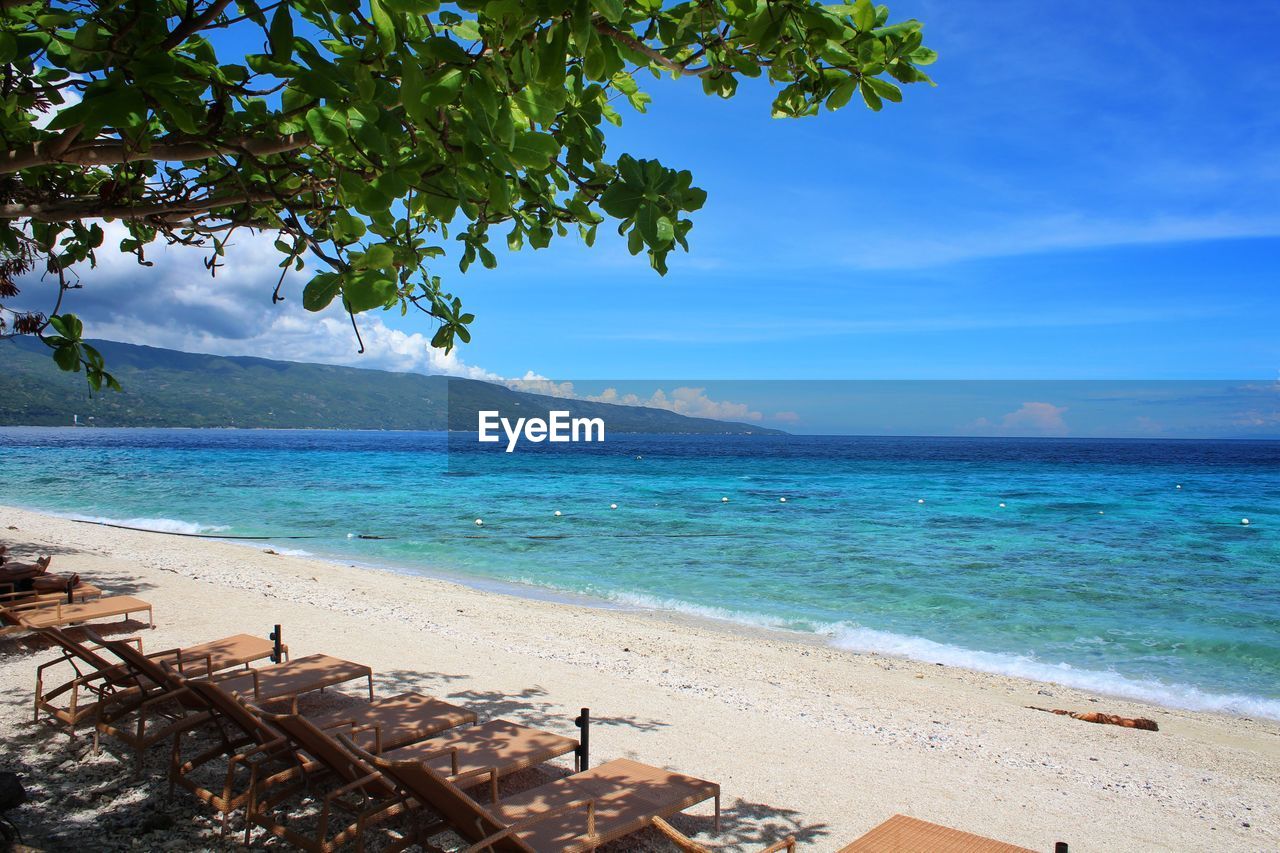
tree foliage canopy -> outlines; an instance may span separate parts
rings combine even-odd
[[[675,246],[687,251],[690,217],[706,200],[690,173],[650,160],[606,155],[604,124],[620,124],[619,100],[643,113],[650,98],[641,85],[650,77],[692,78],[708,94],[733,97],[742,78],[765,77],[774,84],[773,115],[794,118],[843,107],[856,97],[874,111],[903,97],[898,83],[929,82],[921,68],[935,60],[916,21],[889,23],[889,10],[868,1],[824,6],[801,0],[474,0],[449,6],[423,0],[0,0],[0,148],[0,299],[16,295],[15,278],[35,268],[56,278],[61,293],[75,284],[75,265],[93,262],[106,237],[97,220],[120,221],[128,233],[118,247],[144,263],[154,241],[205,246],[213,273],[238,228],[274,232],[282,270],[308,268],[303,305],[316,312],[338,300],[352,316],[375,309],[423,310],[438,321],[434,347],[468,341],[471,319],[437,273],[451,239],[461,268],[497,265],[491,231],[511,249],[541,248],[575,230],[589,246],[606,221],[661,274]],[[64,368],[87,370],[91,384],[113,383],[72,314],[2,311],[3,331],[42,334]]]

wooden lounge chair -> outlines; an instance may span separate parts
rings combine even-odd
[[[838,853],[1037,853],[1029,849],[898,814],[892,817],[843,848]],[[1067,853],[1067,844],[1059,843],[1055,846],[1056,853]]]
[[[148,628],[154,628],[152,605],[140,599],[128,596],[114,596],[81,603],[67,603],[62,596],[52,599],[42,597],[16,604],[0,605],[0,637],[50,627],[61,627],[123,615],[126,622],[132,614],[146,612],[148,619]]]
[[[312,765],[310,759],[296,754],[289,740],[278,730],[267,724],[259,714],[217,682],[182,680],[185,687],[211,710],[220,742],[184,762],[180,736],[174,739],[170,771],[170,791],[180,784],[221,813],[223,836],[227,830],[230,814],[246,804],[251,790],[265,791],[293,778]],[[431,697],[410,693],[375,701],[366,706],[307,715],[318,729],[341,728],[372,747],[394,748],[413,743],[452,728],[476,721],[474,712]],[[225,756],[228,762],[220,790],[205,788],[194,777],[206,764]],[[237,783],[247,772],[248,783]]]
[[[176,666],[149,658],[128,642],[120,641],[99,641],[126,665],[139,691],[129,696],[115,695],[99,704],[95,712],[95,749],[103,733],[112,736],[136,751],[139,769],[146,750],[154,744],[208,721],[208,704],[188,697],[189,680],[184,681]],[[298,695],[360,678],[368,679],[370,699],[373,693],[371,668],[325,655],[313,655],[230,675],[213,673],[211,678],[229,690],[252,689],[266,701],[287,700],[295,703]],[[196,673],[202,676],[207,674],[207,664],[197,664]]]
[[[721,853],[713,848],[707,847],[689,838],[665,820],[661,818],[654,818],[651,825],[675,844],[678,848],[686,853]],[[761,849],[756,853],[779,853],[783,851],[794,853],[796,846],[796,840],[794,836],[787,836],[781,840]]]
[[[459,788],[460,778],[452,781],[424,762],[416,760],[398,761],[364,751],[348,739],[347,747],[394,784],[401,796],[412,799],[439,816],[440,822],[419,829],[403,844],[418,843],[430,850],[430,838],[450,829],[472,845],[467,850],[520,851],[524,853],[570,853],[591,850],[653,825],[654,818],[667,818],[708,799],[715,800],[715,829],[719,831],[720,785],[626,759],[618,759],[503,799],[497,799],[497,773],[481,771],[490,783],[491,804],[483,806]]]
[[[44,628],[38,632],[64,650],[61,656],[38,666],[36,676],[34,719],[39,722],[42,710],[49,720],[65,727],[73,738],[76,727],[94,715],[97,707],[104,697],[122,694],[135,695],[140,690],[138,678],[145,687],[155,683],[145,674],[132,671],[120,658],[108,659],[98,653],[106,648],[97,636],[86,632],[93,639],[83,643],[61,628]],[[268,640],[245,634],[240,634],[197,645],[144,653],[151,661],[170,666],[195,677],[248,665],[273,655],[274,645]],[[62,670],[69,666],[75,674],[73,678],[50,689],[44,685],[50,670]],[[140,636],[115,641],[132,644],[140,654],[144,651]],[[282,646],[281,652],[287,656],[287,646]]]
[[[365,826],[404,810],[411,801],[360,756],[368,752],[368,738],[336,727],[326,733],[302,715],[263,715],[265,721],[286,735],[301,754],[305,754],[329,772],[338,786],[324,795],[315,835],[299,833],[296,821],[290,821],[287,808],[281,808],[284,820],[277,820],[272,813],[298,795],[303,786],[296,785],[267,796],[252,796],[248,813],[249,821],[312,853],[324,853],[353,838],[361,838]],[[441,776],[472,785],[488,782],[494,786],[499,777],[578,751],[579,741],[500,719],[480,726],[455,730],[448,735],[383,753],[383,758],[423,763],[438,768]],[[358,807],[349,809],[357,818],[331,837],[327,833],[334,806],[344,806],[349,796],[359,797]],[[306,773],[308,783],[315,779],[314,772]]]
[[[70,578],[44,576],[45,582],[29,590],[19,590],[15,584],[0,583],[0,606],[11,606],[40,600],[47,601],[61,600],[68,603],[81,603],[103,597],[103,591],[94,585],[74,577]]]

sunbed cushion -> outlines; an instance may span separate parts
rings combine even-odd
[[[460,774],[497,767],[506,775],[573,752],[579,744],[576,740],[504,720],[497,720],[384,753],[384,758],[394,761],[417,760],[421,756],[458,746],[458,770]],[[428,766],[443,776],[453,775],[451,755],[445,754],[427,760]],[[474,780],[486,784],[488,779],[483,776]]]
[[[319,728],[345,734],[363,748],[373,751],[379,738],[383,752],[420,741],[452,728],[477,721],[474,712],[433,697],[407,692],[396,696],[320,713],[307,712],[306,717]],[[363,727],[376,725],[380,731],[366,730],[353,733],[352,726]]]
[[[223,690],[238,694],[249,701],[259,702],[288,697],[353,680],[371,677],[371,669],[367,666],[347,661],[324,654],[315,654],[258,670],[259,689],[256,694],[253,672],[215,680]]]
[[[536,851],[572,851],[590,849],[644,828],[654,816],[669,817],[693,805],[719,795],[719,786],[714,783],[626,759],[618,759],[519,794],[487,807],[503,821],[509,824],[578,800],[595,799],[596,835],[586,838],[587,812],[585,807],[537,823],[516,833],[520,840]]]

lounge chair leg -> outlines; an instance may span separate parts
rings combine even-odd
[[[718,834],[721,830],[721,805],[719,792],[717,793],[714,800],[714,831]]]
[[[371,673],[368,678],[368,685],[369,701],[372,702],[374,701],[374,688]]]

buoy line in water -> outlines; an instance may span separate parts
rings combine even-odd
[[[186,533],[174,531],[167,531],[136,527],[112,523],[72,518],[72,522],[140,532],[145,532],[163,535],[193,538],[266,541],[271,540],[295,540],[324,538],[318,535],[291,535],[257,536],[233,535],[214,533]],[[364,538],[385,538],[383,537],[360,537]]]

